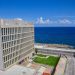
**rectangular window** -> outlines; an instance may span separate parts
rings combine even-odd
[[[10,54],[10,60],[12,58],[12,54]]]
[[[4,29],[4,36],[5,34],[5,27]]]
[[[6,57],[6,62],[8,59],[6,55]]]
[[[9,62],[9,65],[11,65],[11,59]]]
[[[12,34],[11,27],[10,29],[10,34]]]
[[[4,42],[4,36],[2,36],[2,42]]]
[[[7,33],[8,31],[8,36],[10,34],[10,30],[9,27]]]
[[[22,28],[18,27],[18,33],[21,33],[21,29]]]
[[[5,44],[5,49],[6,47],[6,42]]]
[[[14,59],[12,59],[12,65],[14,63]]]
[[[13,52],[13,48],[11,48],[11,52]]]
[[[10,47],[8,50],[8,53],[12,52],[11,51]]]
[[[7,31],[8,29],[6,27],[6,34],[7,36]]]
[[[17,32],[17,28],[15,28],[15,35]]]
[[[4,58],[4,63],[5,61],[5,56]]]
[[[8,61],[10,57],[8,54],[7,58],[8,56]]]
[[[15,55],[15,53],[13,53],[13,58]]]
[[[5,69],[6,67],[6,62],[4,65]]]
[[[4,48],[4,42],[3,44],[3,50]]]
[[[1,30],[2,32],[2,36],[3,34],[3,28]]]

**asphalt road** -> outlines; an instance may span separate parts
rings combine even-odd
[[[65,75],[75,75],[75,58],[73,57],[67,57],[67,63],[65,73]]]

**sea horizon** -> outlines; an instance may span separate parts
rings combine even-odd
[[[35,38],[34,36],[35,40],[35,43],[39,43],[50,44],[57,44],[66,45],[73,46],[74,49],[75,47],[75,38],[74,40],[75,36],[75,27],[34,27],[35,33]]]

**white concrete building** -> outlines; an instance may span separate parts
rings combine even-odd
[[[21,61],[26,60],[30,58],[31,58],[32,55],[34,51],[34,28],[32,23],[28,23],[23,21],[24,20],[19,19],[15,19],[11,20],[0,19],[0,70],[5,70],[15,64],[20,62]]]

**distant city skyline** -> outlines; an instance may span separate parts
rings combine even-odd
[[[33,22],[35,25],[36,26],[68,26],[72,27],[70,26],[75,26],[75,0],[0,0],[0,18],[9,18],[7,19],[16,18],[21,18],[27,21]]]

